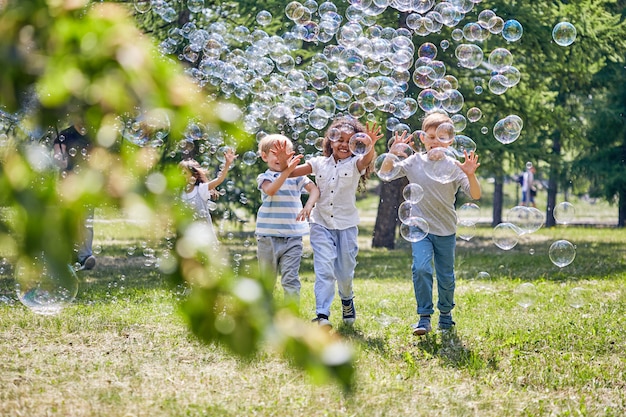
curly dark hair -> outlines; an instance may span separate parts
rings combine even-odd
[[[330,133],[333,129],[337,129],[342,132],[346,132],[354,134],[357,133],[362,133],[366,132],[366,127],[356,118],[348,116],[344,116],[334,120],[325,132],[322,151],[324,156],[328,157],[332,156],[332,142],[330,138]],[[374,164],[375,156],[365,170],[365,173],[361,177],[359,182],[358,191],[363,192],[366,190],[366,184],[367,180],[373,171],[374,169]]]

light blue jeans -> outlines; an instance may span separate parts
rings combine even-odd
[[[412,270],[414,290],[417,304],[417,314],[422,315],[429,315],[434,313],[433,300],[433,259],[437,279],[438,299],[437,308],[444,313],[450,312],[454,307],[455,274],[454,270],[456,235],[442,236],[428,234],[423,240],[412,243],[412,255],[413,259]]]
[[[316,314],[323,314],[330,317],[330,309],[335,293],[335,283],[336,281],[339,297],[343,300],[349,300],[353,298],[353,281],[358,251],[357,237],[359,229],[355,226],[344,230],[330,230],[318,224],[311,224],[310,235],[310,241],[314,256],[315,283],[314,290],[316,301]]]

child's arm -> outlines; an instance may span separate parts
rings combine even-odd
[[[214,189],[222,183],[226,178],[229,168],[234,160],[238,157],[230,147],[224,154],[225,160],[224,167],[219,173],[218,177],[208,182],[208,190]]]
[[[371,125],[368,121],[366,124],[366,133],[372,140],[372,146],[369,152],[361,157],[357,162],[357,170],[362,171],[368,167],[374,158],[376,154],[375,149],[375,145],[377,141],[383,137],[383,135],[381,132],[381,128],[375,121]]]
[[[476,169],[481,165],[478,161],[478,156],[472,150],[468,155],[467,151],[464,151],[465,160],[462,164],[457,161],[457,164],[466,175],[469,181],[470,187],[470,197],[475,200],[480,199],[481,195],[481,188],[479,183],[475,174]]]
[[[262,191],[266,193],[267,195],[272,196],[280,189],[286,180],[298,165],[299,162],[303,155],[297,155],[295,156],[291,156],[286,168],[282,171],[275,181],[264,181],[261,187]]]
[[[309,195],[307,202],[296,218],[297,221],[303,221],[309,218],[311,211],[315,205],[315,204],[319,198],[320,194],[319,188],[312,182],[306,185],[305,188],[308,191]]]

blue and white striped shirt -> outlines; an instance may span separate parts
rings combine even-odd
[[[266,181],[274,182],[280,174],[279,172],[268,170],[257,177],[257,183],[262,195],[262,204],[257,214],[255,235],[262,236],[293,237],[308,235],[309,231],[309,224],[305,221],[296,221],[296,217],[303,207],[301,199],[301,195],[306,186],[312,182],[308,177],[304,176],[300,177],[288,178],[274,195],[270,196],[262,191],[262,184]]]

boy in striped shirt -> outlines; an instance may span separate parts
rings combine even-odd
[[[301,285],[299,277],[299,270],[303,249],[302,236],[309,234],[309,225],[307,221],[311,211],[320,195],[318,187],[306,176],[288,178],[302,159],[302,155],[295,155],[291,140],[283,135],[273,134],[263,137],[259,143],[258,150],[263,161],[267,163],[268,169],[257,177],[258,187],[262,195],[262,203],[258,211],[256,224],[257,254],[260,270],[264,275],[275,277],[279,270],[281,274],[281,280],[286,302],[298,305]],[[301,196],[304,189],[310,194],[305,206],[302,205]],[[290,158],[279,160],[276,154],[287,153]]]

